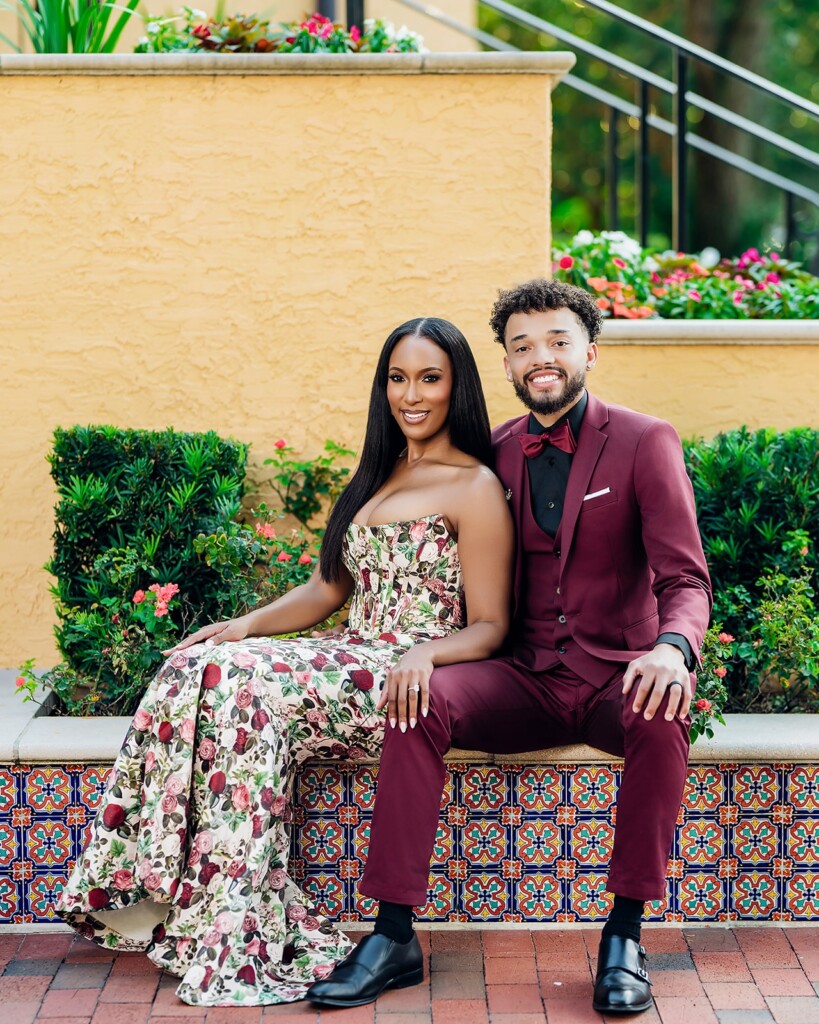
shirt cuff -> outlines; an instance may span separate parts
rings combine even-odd
[[[674,633],[664,633],[659,635],[655,642],[655,646],[661,643],[666,643],[677,647],[683,655],[686,667],[689,672],[693,671],[696,664],[693,651],[689,642],[683,635]]]

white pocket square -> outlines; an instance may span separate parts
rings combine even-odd
[[[610,487],[606,487],[606,488],[589,493],[584,496],[583,501],[587,501],[594,498],[610,493]]]

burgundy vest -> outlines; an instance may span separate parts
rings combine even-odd
[[[521,601],[513,638],[513,655],[516,661],[535,671],[545,671],[558,665],[561,659],[556,652],[556,636],[557,618],[561,614],[559,602],[560,542],[561,527],[553,539],[537,523],[532,512],[527,472],[527,493],[522,498],[522,526],[520,540],[524,555],[522,561],[523,577],[520,589]]]

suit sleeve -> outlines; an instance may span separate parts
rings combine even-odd
[[[669,423],[654,421],[644,432],[639,441],[635,457],[635,487],[640,510],[642,535],[652,575],[652,587],[658,604],[659,618],[658,633],[676,633],[686,638],[694,652],[699,651],[709,621],[712,602],[711,586],[697,523],[693,490],[686,472],[681,444],[674,428]]]

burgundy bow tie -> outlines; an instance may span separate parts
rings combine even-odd
[[[568,421],[564,421],[549,432],[538,434],[521,434],[517,436],[524,454],[528,458],[534,458],[541,454],[545,447],[551,445],[569,454],[574,454],[577,446]]]

